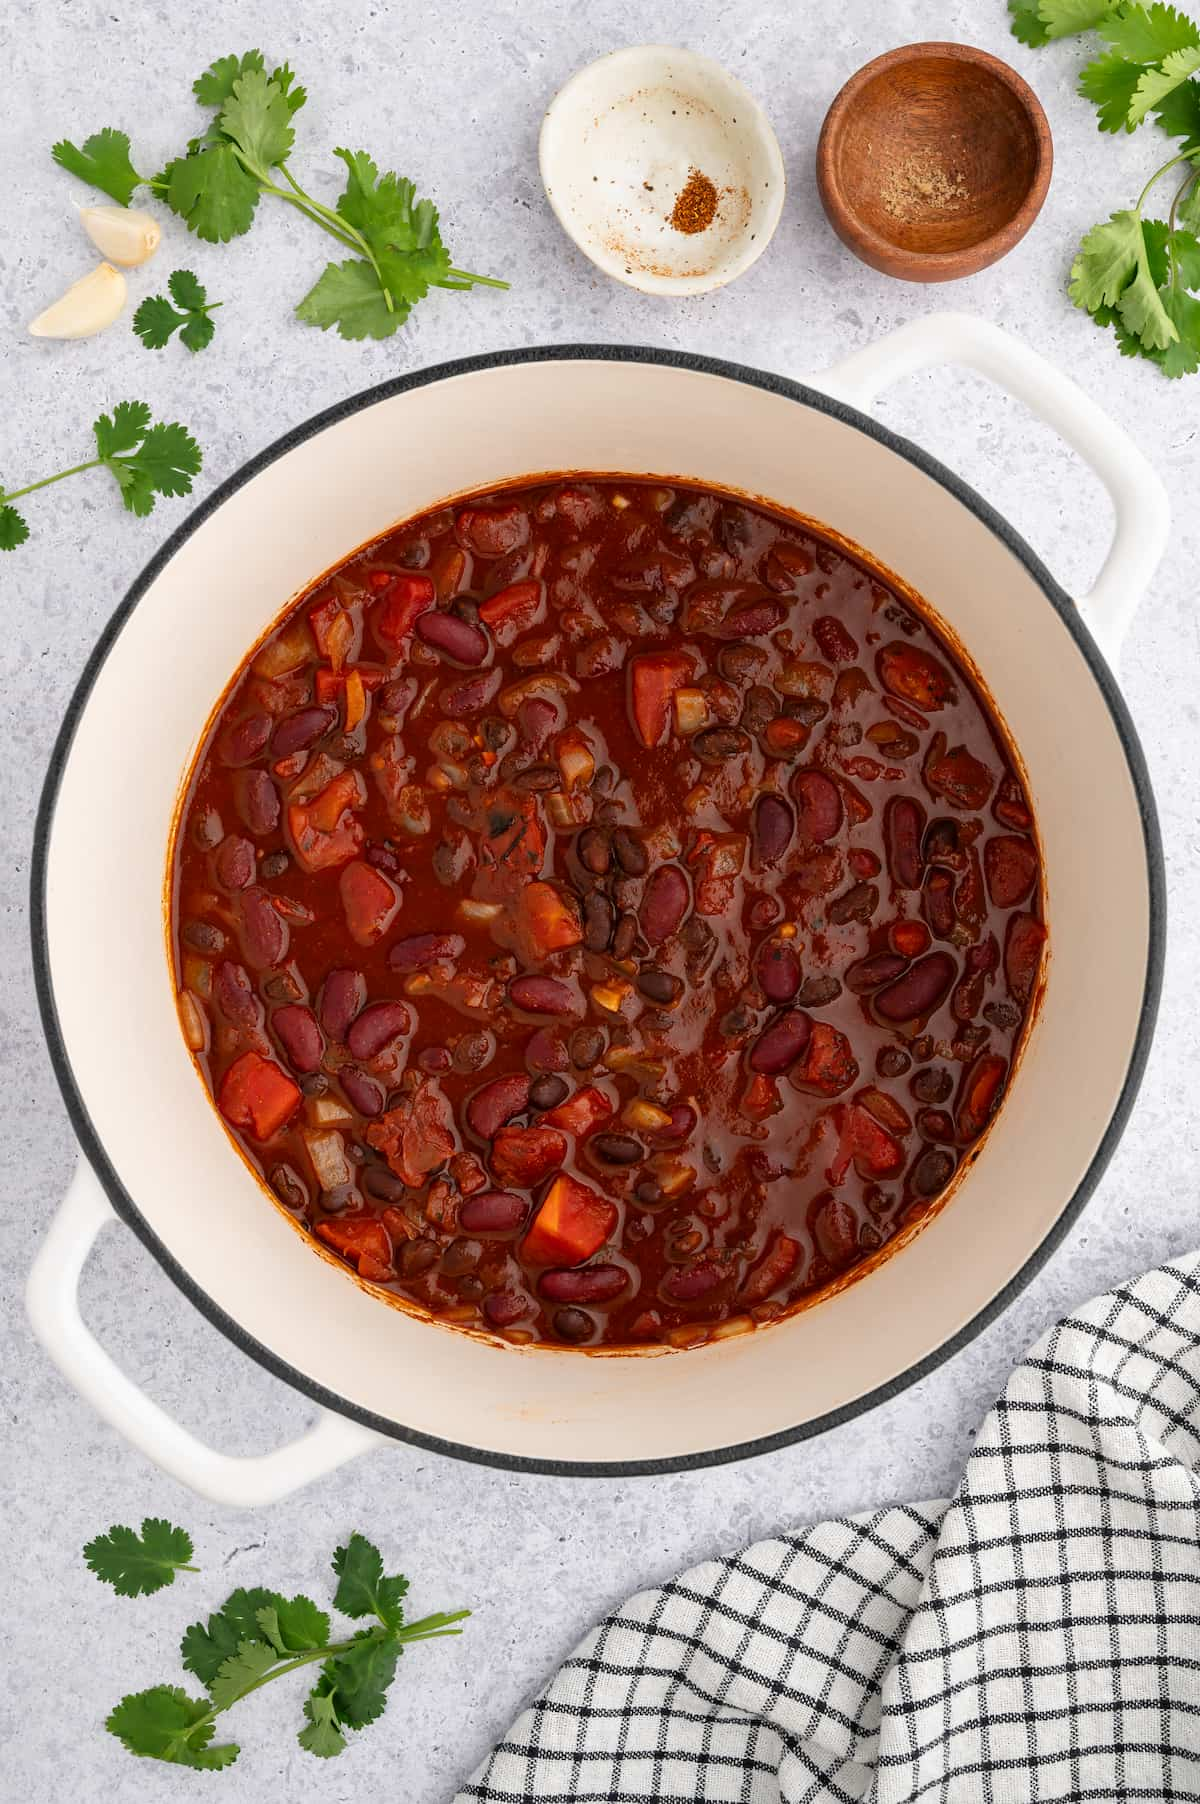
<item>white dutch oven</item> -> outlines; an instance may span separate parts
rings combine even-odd
[[[1103,1168],[1136,1090],[1157,1000],[1163,929],[1161,854],[1143,761],[1125,708],[1092,635],[1112,654],[1166,539],[1166,496],[1141,455],[1088,398],[1028,349],[967,317],[919,321],[839,366],[813,388],[707,360],[654,351],[578,346],[476,358],[388,383],[294,431],[229,481],[176,532],[133,588],[88,664],[54,754],[39,821],[34,882],[34,951],[47,1036],[85,1159],[39,1255],[27,1291],[32,1324],[60,1368],[108,1420],[173,1474],[220,1501],[267,1502],[372,1444],[380,1433],[478,1460],[551,1472],[632,1473],[691,1467],[773,1448],[849,1417],[926,1371],[993,1316],[1053,1246]],[[321,1258],[257,1187],[215,1115],[182,1041],[164,951],[161,893],[172,809],[213,703],[248,648],[295,592],[359,544],[451,494],[535,472],[587,469],[695,478],[757,494],[814,517],[861,544],[929,600],[978,664],[1025,758],[1044,843],[1053,952],[1043,1010],[984,1154],[931,1225],[864,1281],[768,1330],[683,1353],[597,1357],[489,1344],[387,1307]],[[1028,402],[1091,462],[1116,504],[1116,537],[1096,587],[1077,611],[1024,543],[961,482],[857,411],[897,376],[946,360],[972,365]],[[233,1460],[201,1445],[148,1400],[93,1340],[78,1315],[75,1286],[88,1249],[115,1209],[198,1306],[241,1347],[323,1406],[317,1426],[290,1446],[259,1459]],[[96,957],[96,910],[113,926]]]

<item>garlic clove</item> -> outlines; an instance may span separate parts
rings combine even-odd
[[[61,298],[35,318],[28,330],[36,337],[64,339],[85,338],[102,331],[118,317],[126,297],[126,281],[122,274],[105,261],[72,285]]]
[[[161,239],[161,227],[148,212],[112,205],[83,207],[79,209],[80,222],[100,253],[114,263],[127,267],[139,266],[153,254]]]

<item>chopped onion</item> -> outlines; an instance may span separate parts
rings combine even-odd
[[[459,901],[458,912],[461,917],[467,920],[486,924],[494,920],[505,911],[503,905],[465,898]]]
[[[300,618],[266,642],[254,658],[252,667],[256,675],[269,679],[275,679],[287,674],[316,657],[315,643],[306,620]]]
[[[676,690],[673,699],[677,730],[684,735],[694,734],[707,725],[712,717],[707,698],[702,689],[685,687]]]
[[[352,1111],[341,1099],[330,1094],[308,1098],[305,1105],[305,1114],[312,1128],[326,1128],[336,1123],[346,1123],[353,1119]]]
[[[353,1175],[342,1134],[338,1130],[319,1131],[303,1130],[303,1136],[311,1163],[321,1188],[327,1192],[351,1183]]]
[[[208,1044],[208,1021],[202,1006],[188,988],[180,992],[178,1000],[180,1017],[186,1042],[191,1051],[198,1052],[205,1050]]]

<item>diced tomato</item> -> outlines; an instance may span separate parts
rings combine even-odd
[[[1004,965],[1007,984],[1016,1002],[1023,1007],[1029,1002],[1039,970],[1043,946],[1047,936],[1045,926],[1033,916],[1026,913],[1016,913],[1010,917],[1004,951]]]
[[[546,1125],[561,1129],[578,1137],[586,1134],[613,1113],[614,1105],[604,1093],[593,1085],[580,1090],[541,1118]]]
[[[371,610],[371,625],[376,639],[387,652],[393,654],[403,649],[417,619],[434,605],[436,597],[435,585],[431,577],[421,574],[405,574],[394,577]]]
[[[577,1265],[591,1257],[608,1240],[616,1225],[618,1214],[616,1204],[567,1175],[559,1175],[552,1184],[523,1242],[523,1253],[530,1262],[539,1265]]]
[[[327,658],[334,672],[340,671],[352,654],[358,635],[358,628],[352,615],[332,596],[311,609],[307,619],[322,657]]]
[[[384,680],[387,672],[380,666],[356,664],[347,671],[337,672],[323,666],[316,667],[314,682],[316,701],[326,706],[338,701],[351,679],[357,679],[365,693],[370,693],[376,690]]]
[[[328,596],[309,610],[308,622],[320,655],[326,658],[330,656],[330,633],[336,620],[344,611],[336,597]]]
[[[809,1042],[802,1057],[789,1074],[790,1081],[799,1088],[810,1089],[827,1096],[835,1096],[850,1086],[858,1076],[859,1066],[854,1058],[849,1040],[841,1031],[824,1022],[814,1021]]]
[[[528,878],[539,876],[544,862],[546,839],[535,796],[502,790],[487,805],[487,830],[480,843],[478,871],[472,893],[476,900],[492,902],[516,902]]]
[[[455,1141],[448,1127],[449,1105],[436,1083],[426,1081],[398,1105],[367,1126],[366,1135],[369,1144],[383,1154],[392,1170],[409,1188],[419,1188],[430,1174],[444,1164],[455,1153]]]
[[[538,623],[543,613],[543,586],[540,581],[530,579],[512,583],[479,605],[479,617],[491,630],[501,645],[508,645],[520,634]]]
[[[352,812],[364,801],[362,779],[356,771],[346,771],[334,777],[311,800],[290,804],[287,810],[288,826],[298,861],[305,870],[311,872],[345,863],[356,855],[363,841],[364,831]]]
[[[392,1249],[388,1233],[381,1221],[368,1211],[319,1222],[316,1228],[316,1234],[349,1262],[355,1264],[361,1276],[376,1281],[382,1281],[395,1275],[391,1262]]]
[[[756,1073],[749,1082],[741,1103],[741,1111],[752,1120],[761,1121],[776,1113],[782,1105],[777,1082],[774,1078],[764,1073]]]
[[[675,691],[692,680],[695,665],[688,655],[680,653],[653,653],[632,658],[629,668],[629,702],[635,729],[642,744],[647,748],[657,747],[666,735],[672,712],[672,701]]]
[[[874,1179],[893,1176],[904,1166],[904,1154],[902,1146],[865,1108],[856,1103],[850,1109],[851,1146],[856,1165],[861,1175]]]
[[[468,1152],[456,1153],[451,1159],[449,1166],[450,1173],[463,1196],[468,1196],[488,1185],[488,1179],[485,1170],[474,1154]]]
[[[494,1175],[501,1184],[527,1188],[533,1187],[562,1163],[566,1156],[567,1144],[564,1134],[551,1127],[537,1125],[527,1128],[506,1127],[499,1130],[492,1143],[491,1164]]]
[[[322,705],[328,705],[339,699],[344,685],[344,676],[324,666],[320,666],[316,669],[314,682],[315,700]]]
[[[225,1119],[233,1126],[248,1132],[261,1141],[268,1140],[286,1124],[301,1102],[301,1090],[277,1063],[255,1051],[247,1051],[234,1061],[222,1078],[218,1095],[218,1106]]]
[[[985,807],[996,781],[987,766],[961,745],[946,751],[944,736],[938,735],[924,766],[925,781],[934,793],[943,797],[955,808],[968,812],[976,812]]]
[[[951,671],[936,658],[914,645],[896,642],[882,648],[877,655],[876,664],[883,686],[893,695],[926,712],[936,711],[957,700],[957,691]]]
[[[718,834],[701,830],[697,835],[687,860],[695,870],[694,894],[696,913],[707,916],[721,916],[729,909],[735,894],[737,882],[744,867],[748,846],[748,836],[736,833]]]
[[[527,956],[540,961],[553,952],[565,949],[580,943],[583,937],[578,908],[550,883],[535,881],[526,885],[521,893],[518,909],[518,935]]]
[[[740,1300],[747,1304],[762,1302],[790,1277],[798,1262],[801,1250],[800,1243],[785,1234],[779,1233],[763,1257],[747,1278],[740,1291]]]
[[[400,894],[395,885],[378,870],[356,858],[342,870],[339,880],[339,890],[349,932],[358,945],[369,946],[377,942],[390,925],[399,906]]]

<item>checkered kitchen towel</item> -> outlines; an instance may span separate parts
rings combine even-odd
[[[587,1637],[459,1796],[476,1804],[697,1804],[845,1804],[1040,1804],[1049,1800],[1200,1800],[1200,1256],[1190,1257],[1100,1298],[1054,1327],[1018,1368],[983,1426],[954,1500],[880,1510],[758,1543],[732,1559],[706,1562],[658,1589],[639,1593]]]

